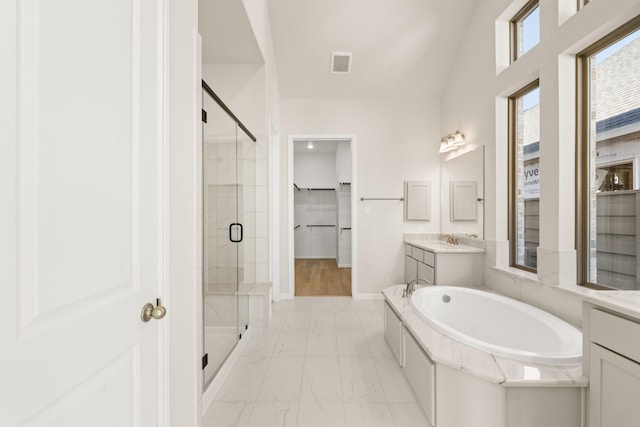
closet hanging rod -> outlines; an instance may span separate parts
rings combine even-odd
[[[233,113],[226,105],[222,100],[209,86],[203,79],[202,82],[202,87],[214,100],[238,125],[251,139],[252,141],[256,142],[257,140],[256,138],[244,125]]]
[[[369,198],[361,197],[360,200],[363,201],[371,200],[382,201],[403,201],[405,200],[404,197],[398,198]]]
[[[351,184],[351,182],[341,182],[338,184],[342,185],[346,185],[350,186]]]
[[[351,227],[341,227],[341,230],[351,230]]]
[[[336,227],[336,225],[324,224],[309,224],[305,226],[309,228],[320,227]]]
[[[335,188],[302,188],[303,190],[314,191],[335,191]]]
[[[301,227],[301,225],[297,225],[294,227],[294,231],[295,230]]]

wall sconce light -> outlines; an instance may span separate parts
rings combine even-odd
[[[444,153],[450,151],[456,147],[453,147],[453,143],[454,139],[452,138],[450,134],[449,136],[442,138],[440,146],[439,153]]]
[[[454,135],[454,141],[453,143],[456,148],[465,144],[464,135],[458,130],[457,129]]]
[[[458,129],[453,136],[450,134],[443,138],[442,138],[440,146],[439,153],[443,153],[454,150],[465,144],[464,135]]]

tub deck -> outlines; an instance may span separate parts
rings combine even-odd
[[[583,375],[582,364],[568,365],[550,365],[516,361],[474,348],[453,339],[436,330],[425,322],[413,309],[409,298],[403,298],[402,293],[405,285],[396,285],[381,291],[388,304],[402,320],[406,327],[416,339],[427,355],[435,362],[467,373],[492,383],[508,387],[588,387],[588,379]]]

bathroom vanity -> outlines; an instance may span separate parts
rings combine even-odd
[[[477,241],[477,247],[466,244],[451,245],[442,241],[425,238],[413,237],[405,237],[404,241],[405,247],[405,282],[408,283],[417,278],[425,280],[429,283],[441,285],[456,285],[477,286],[482,284],[482,276],[484,257],[484,241]]]
[[[637,398],[640,394],[640,291],[608,291],[597,293],[583,304],[584,343],[585,355],[584,368],[590,379],[589,404],[589,427],[634,427],[640,424],[640,407],[637,402]]]

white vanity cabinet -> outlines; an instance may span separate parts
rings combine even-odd
[[[443,244],[436,244],[441,249],[425,249],[405,242],[405,284],[417,278],[423,279],[429,283],[439,285],[449,285],[478,286],[482,284],[484,257],[484,250],[482,249],[458,246],[442,249]],[[428,248],[429,244],[424,246]]]
[[[423,279],[429,283],[434,283],[435,277],[435,254],[432,252],[406,244],[405,247],[405,281],[408,283],[417,278]]]
[[[637,427],[640,423],[640,406],[637,401],[640,394],[640,320],[633,321],[596,308],[590,308],[589,369],[590,384],[589,399],[589,427]]]
[[[402,337],[404,357],[403,372],[413,390],[416,397],[423,409],[430,423],[435,426],[435,364],[426,354],[406,327],[402,327]]]

